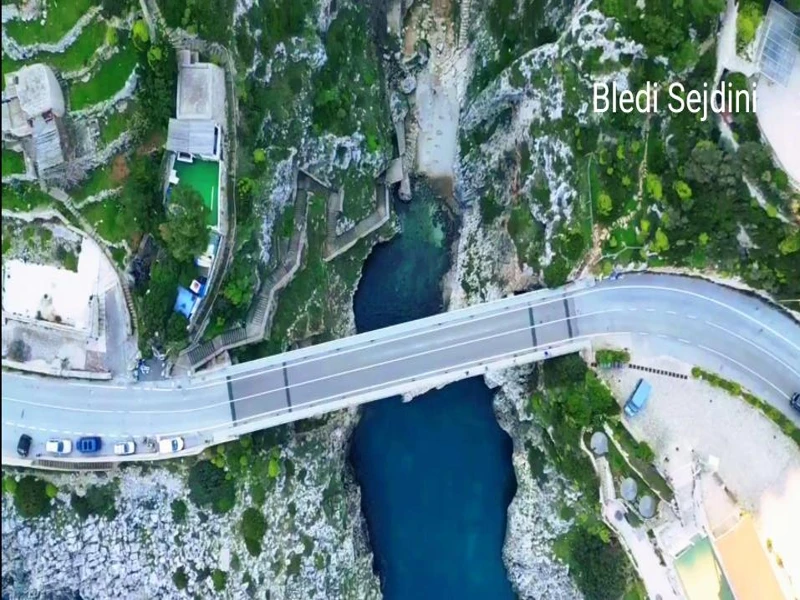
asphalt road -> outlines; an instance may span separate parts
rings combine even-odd
[[[69,381],[2,372],[3,462],[13,459],[19,434],[28,433],[35,439],[31,457],[43,452],[44,441],[52,437],[102,436],[110,453],[113,442],[123,439],[179,435],[186,437],[187,453],[224,440],[231,434],[262,428],[383,397],[481,373],[491,366],[528,362],[574,350],[598,336],[618,335],[637,336],[651,352],[670,355],[740,382],[800,424],[800,416],[787,405],[791,392],[800,391],[800,324],[758,298],[698,279],[661,275],[627,275],[620,279],[526,294],[223,369],[188,379],[118,385]]]

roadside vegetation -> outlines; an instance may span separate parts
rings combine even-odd
[[[733,396],[740,398],[758,410],[767,418],[774,422],[786,436],[790,438],[800,447],[800,429],[782,412],[770,404],[762,400],[743,388],[740,384],[723,378],[713,373],[704,370],[696,366],[692,370],[692,376],[697,379],[702,379],[712,386],[726,391]]]

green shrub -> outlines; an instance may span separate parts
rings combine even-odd
[[[3,494],[9,494],[14,495],[18,486],[17,481],[12,477],[8,476],[3,478]]]
[[[597,363],[602,366],[617,364],[626,364],[630,362],[630,353],[626,350],[602,349],[596,352],[595,355]]]
[[[188,582],[188,577],[183,567],[179,567],[173,574],[172,578],[175,586],[178,590],[183,590],[187,588]]]
[[[58,488],[53,484],[49,482],[48,481],[45,488],[45,492],[48,498],[53,499],[57,496],[58,492]]]
[[[215,569],[211,575],[213,586],[215,591],[220,592],[224,590],[226,586],[227,580],[227,573],[219,569]]]
[[[50,499],[47,495],[46,484],[44,481],[31,476],[25,476],[18,483],[14,494],[15,506],[20,515],[25,518],[32,518],[45,515],[49,512],[51,506]]]
[[[250,507],[245,510],[242,516],[240,527],[247,548],[251,555],[258,556],[261,551],[261,542],[266,532],[266,522],[262,513],[257,509]]]
[[[90,515],[94,515],[105,518],[110,520],[115,518],[117,514],[115,502],[116,500],[116,486],[113,484],[108,484],[101,486],[90,486],[87,490],[85,496],[80,496],[73,492],[71,495],[71,505],[81,519],[86,520]]]
[[[188,508],[186,504],[183,500],[179,499],[174,499],[171,504],[171,509],[173,521],[177,524],[181,524],[185,523],[187,516]]]
[[[190,470],[188,482],[190,493],[190,499],[198,506],[210,506],[215,513],[224,513],[230,510],[235,504],[236,493],[234,482],[226,477],[226,472],[209,461],[205,460],[194,464]]]

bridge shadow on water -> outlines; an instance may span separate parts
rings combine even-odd
[[[517,488],[511,460],[512,441],[496,422],[492,407],[493,394],[478,377],[454,383],[405,403],[398,397],[367,404],[351,441],[350,460],[362,491],[362,505],[375,558],[374,567],[381,577],[384,596],[389,600],[436,600],[454,598],[461,600],[502,600],[514,597],[502,560],[507,508]],[[357,328],[362,332],[442,312],[441,280],[450,266],[449,251],[456,227],[438,207],[442,205],[419,188],[411,205],[398,207],[404,233],[375,248],[366,264],[354,304]]]

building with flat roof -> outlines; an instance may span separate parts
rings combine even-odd
[[[762,26],[765,30],[760,38],[758,53],[759,79],[756,91],[757,103],[757,116],[762,133],[769,143],[778,161],[796,185],[800,188],[800,154],[796,149],[800,131],[800,17],[773,0],[770,5]]]
[[[199,62],[197,51],[181,50],[178,54],[178,77],[176,107],[176,117],[169,121],[166,147],[168,154],[165,199],[168,206],[173,188],[179,184],[187,186],[197,191],[208,209],[209,242],[206,251],[194,259],[200,275],[211,281],[215,274],[219,249],[227,229],[226,206],[226,170],[224,151],[224,138],[226,119],[226,86],[224,70],[215,64]],[[202,296],[185,289],[179,297],[175,309],[191,319],[195,315]],[[189,309],[188,296],[194,296],[195,300]]]
[[[40,176],[65,162],[60,119],[66,114],[63,93],[52,69],[45,64],[33,64],[4,75],[6,86],[2,94],[2,138],[7,141],[19,141],[26,153],[31,156]]]

